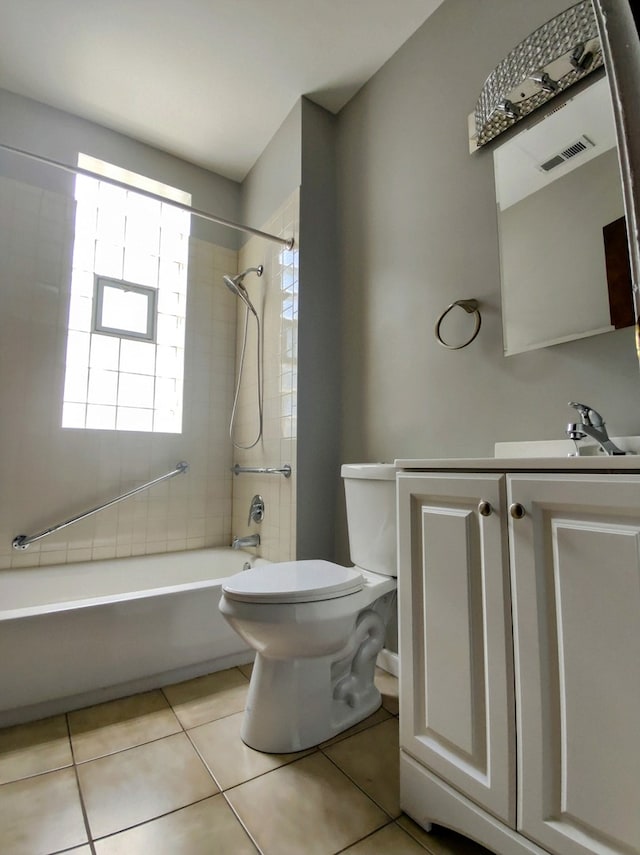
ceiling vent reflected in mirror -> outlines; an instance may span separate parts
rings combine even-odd
[[[580,138],[557,154],[539,164],[538,168],[545,172],[549,172],[569,160],[582,154],[595,145],[586,135],[582,135]]]

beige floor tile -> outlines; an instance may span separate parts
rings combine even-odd
[[[225,795],[265,855],[330,855],[355,842],[388,822],[386,815],[319,752],[310,755],[227,791]]]
[[[398,721],[393,717],[386,721],[352,736],[322,750],[327,756],[392,817],[400,816],[399,797],[399,758]]]
[[[432,832],[427,833],[406,814],[402,814],[397,820],[397,824],[405,830],[428,850],[431,855],[492,855],[489,851],[477,843],[451,830],[438,826],[434,826]]]
[[[134,828],[96,842],[96,855],[232,855],[254,855],[257,851],[222,795],[218,795]]]
[[[393,853],[393,855],[426,855],[426,850],[413,838],[394,823],[392,823],[345,850],[345,855],[381,855],[381,853]]]
[[[83,818],[74,769],[64,769],[12,783],[5,784],[0,787],[0,852],[12,855],[40,855],[66,849],[86,843],[88,839]]]
[[[72,765],[72,757],[65,716],[61,715],[26,724],[7,728],[0,730],[0,784],[59,769]]]
[[[376,667],[374,681],[376,686],[381,693],[382,697],[382,704],[385,709],[393,715],[399,715],[399,686],[397,677],[379,668]]]
[[[397,824],[423,845],[428,848],[428,844],[431,834],[427,832],[405,813],[402,813],[396,820]]]
[[[390,718],[391,714],[381,706],[376,712],[362,721],[343,732],[321,744],[321,748],[327,747],[336,743],[341,740]]]
[[[99,837],[129,828],[133,825],[152,819],[217,793],[218,789],[190,742],[184,734],[178,734],[85,763],[77,766],[79,779],[91,830],[94,837]]]
[[[245,745],[240,738],[240,729],[244,713],[238,713],[200,726],[189,731],[188,734],[222,790],[237,785],[295,760],[309,753],[309,751],[287,754],[268,754],[257,751]]]
[[[84,845],[86,846],[76,847],[72,849],[66,850],[65,849],[63,853],[59,853],[59,855],[92,855],[92,851],[90,845]]]
[[[149,742],[182,731],[181,726],[162,693],[157,690],[101,704],[69,713],[69,724],[75,761],[79,763]]]
[[[248,680],[237,668],[233,668],[163,688],[164,693],[181,723],[187,729],[244,710],[249,684]]]

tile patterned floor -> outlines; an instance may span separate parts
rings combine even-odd
[[[398,713],[397,680],[381,670],[375,679],[383,695],[383,707],[363,723],[315,749],[288,755],[265,755],[242,744],[239,734],[251,668],[243,666],[153,691],[0,731],[0,854],[5,855],[51,855],[64,852],[79,855],[326,855],[345,853],[352,855],[488,855],[486,850],[442,828],[428,835],[400,811],[398,797]]]

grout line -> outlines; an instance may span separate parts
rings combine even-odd
[[[399,824],[396,818],[395,822],[398,826],[402,830],[411,837],[411,839],[424,849],[429,855],[437,855],[438,850],[437,848],[433,849],[424,843],[419,840],[418,838],[411,830],[400,825]],[[407,816],[408,820],[412,818],[403,812],[402,816]],[[452,851],[452,855],[456,855],[455,849],[450,851]],[[470,842],[475,843],[475,840]],[[415,822],[414,819],[410,821]]]
[[[400,830],[406,834],[419,846],[429,855],[437,855],[437,850],[429,848],[426,844],[419,840],[409,829],[405,828],[397,822],[400,817],[397,817],[394,821],[394,823]],[[409,816],[403,813],[402,812],[401,816]],[[452,851],[452,855],[456,855],[456,853]]]
[[[350,843],[342,849],[338,851],[335,855],[341,855],[341,853],[347,852],[352,847],[372,837],[380,831],[385,828],[391,825],[395,824],[393,820],[392,820],[378,827],[356,841]]]
[[[186,733],[186,729],[176,712],[164,691],[164,687],[160,687],[159,690],[172,713],[176,719],[181,729],[181,731]]]
[[[185,805],[168,810],[161,814],[149,818],[101,836],[95,839],[99,842],[118,835],[151,823],[163,818],[187,809],[195,805],[216,797],[222,795],[221,793],[214,793],[214,794],[198,799]],[[95,851],[92,848],[92,853]],[[66,853],[68,850],[64,850]]]
[[[237,788],[277,771],[287,766],[289,766],[306,759],[311,756],[317,753],[321,753],[319,747],[311,748],[302,750],[302,756],[293,758],[290,760],[285,762],[278,766],[260,773],[250,778],[227,787],[220,792],[226,793]]]
[[[348,733],[349,729],[338,734],[322,743],[317,747],[324,751],[325,748],[329,748],[345,740],[353,737],[383,723],[391,718],[399,718],[384,707],[384,711],[388,714],[388,718],[383,719],[379,721],[372,722],[352,733]],[[372,714],[373,717],[384,706],[382,706]],[[363,722],[359,722],[351,727],[356,727]]]
[[[245,832],[260,855],[266,855],[259,846],[253,835],[234,807],[226,796],[226,792],[221,793],[226,803]]]
[[[95,757],[91,757],[85,760],[74,760],[74,765],[78,767],[110,757],[137,749],[163,740],[182,735],[185,731],[181,730],[146,740],[142,742],[131,745],[101,754]]]
[[[81,786],[78,770],[78,766],[75,760],[75,756],[71,734],[68,714],[65,714],[65,720],[72,757],[72,766],[76,782],[84,825],[91,853],[91,855],[96,855],[96,851],[93,840],[93,836],[90,825],[84,797]]]
[[[340,767],[336,761],[335,761],[323,751],[321,753],[359,790],[393,822],[397,817],[392,816],[370,793],[366,792],[360,784],[349,775],[350,774]]]
[[[185,734],[190,744],[203,765],[215,784],[218,788],[219,792],[222,793],[223,789],[209,765],[191,738],[189,732],[185,730]]]

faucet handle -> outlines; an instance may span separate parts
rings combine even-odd
[[[261,495],[256,494],[252,497],[248,519],[248,526],[251,522],[260,523],[263,521],[265,513],[265,502]]]
[[[577,410],[581,418],[582,424],[595,427],[603,427],[605,423],[604,420],[600,414],[588,405],[576,402],[570,402],[567,404]]]

